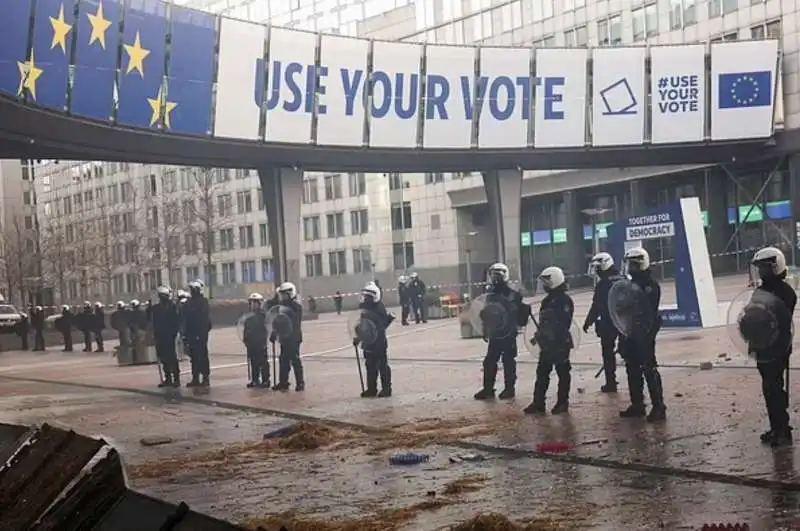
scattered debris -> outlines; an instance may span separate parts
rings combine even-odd
[[[459,495],[468,492],[473,492],[481,489],[489,479],[487,476],[481,475],[471,475],[456,480],[446,484],[442,492],[446,496],[450,496]]]
[[[412,465],[424,463],[430,461],[430,456],[426,454],[420,454],[409,452],[402,454],[396,454],[390,457],[390,463],[393,465]]]
[[[711,370],[713,369],[713,363],[711,362],[701,362],[699,365],[699,369],[702,371]]]
[[[548,442],[538,444],[536,448],[536,452],[543,453],[565,453],[573,449],[574,446],[570,444],[561,442]]]
[[[286,450],[303,451],[314,450],[332,444],[337,438],[337,434],[332,428],[318,424],[302,422],[294,426],[294,429],[286,436],[280,439],[278,445],[282,449]]]
[[[172,438],[165,436],[152,436],[150,437],[145,437],[140,440],[140,444],[144,446],[156,446],[160,445],[169,444],[173,442]]]
[[[294,422],[283,425],[263,435],[263,440],[267,440],[279,438],[284,437],[293,433],[297,430],[300,423],[298,422]]]
[[[474,462],[483,461],[487,459],[485,455],[479,454],[469,453],[471,454],[462,454],[454,455],[449,457],[449,461],[452,463],[470,462]]]

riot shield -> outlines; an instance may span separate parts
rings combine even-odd
[[[731,344],[741,354],[753,357],[755,350],[767,349],[777,342],[780,334],[779,319],[783,303],[777,296],[765,291],[748,289],[738,294],[730,304],[727,314],[726,326]],[[792,334],[794,331],[794,319],[792,325]]]
[[[651,309],[649,299],[640,286],[627,279],[620,279],[612,284],[608,296],[608,307],[611,320],[614,326],[621,335],[632,339],[645,338],[653,332],[657,324],[658,314]]]
[[[517,328],[517,323],[513,322],[507,305],[508,301],[503,301],[499,296],[488,293],[484,293],[472,300],[467,310],[469,320],[473,327],[480,335],[497,339],[504,339],[516,334]]]
[[[539,354],[541,346],[537,344],[533,344],[532,341],[538,330],[539,329],[537,325],[531,322],[524,329],[523,335],[525,346],[529,353],[535,355]],[[580,326],[573,320],[570,327],[570,337],[572,344],[572,350],[575,350],[579,348],[581,343],[582,337]]]
[[[347,323],[347,328],[346,332],[349,338],[354,340],[358,339],[363,346],[369,346],[374,344],[378,339],[380,335],[381,325],[381,316],[371,310],[361,309],[350,314]]]
[[[295,332],[295,326],[296,316],[294,311],[286,306],[277,305],[270,308],[266,313],[265,323],[268,337],[272,337],[274,335],[277,340],[281,341],[290,338]]]
[[[240,317],[237,321],[236,326],[237,333],[240,341],[244,341],[244,332],[245,322],[255,314],[252,312],[247,312]]]

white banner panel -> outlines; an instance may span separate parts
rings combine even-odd
[[[473,89],[475,74],[475,49],[471,47],[458,46],[427,46],[425,50],[427,78],[425,100],[425,119],[423,127],[423,144],[425,148],[471,148]]]
[[[645,84],[645,67],[646,47],[614,48],[594,48],[593,53],[593,71],[592,140],[594,146],[608,146],[637,145],[643,143],[644,133],[644,120],[647,107]]]
[[[704,141],[704,126],[706,94],[705,87],[705,45],[683,45],[679,46],[659,46],[650,48],[651,62],[651,91],[652,95],[651,122],[651,143],[656,144]]]
[[[372,98],[370,120],[370,146],[379,147],[413,148],[417,147],[418,125],[421,97],[420,78],[419,74],[422,46],[414,44],[394,43],[375,41],[373,45]]]
[[[263,100],[263,75],[258,79],[263,70],[264,43],[267,29],[263,26],[236,20],[222,18],[221,25],[214,131],[214,136],[253,140],[259,140],[260,105]]]
[[[315,65],[317,34],[276,27],[271,27],[268,52],[269,68],[267,79],[266,118],[265,140],[269,142],[307,143],[311,141],[311,127],[316,98],[315,94],[317,70]]]
[[[535,129],[534,127],[535,148],[583,147],[585,143],[586,113],[586,90],[587,80],[586,76],[588,52],[586,49],[554,49],[545,48],[536,50]]]
[[[320,85],[318,89],[317,145],[362,146],[365,117],[365,95],[367,87],[367,56],[370,42],[361,39],[324,35],[321,42],[320,57]]]
[[[712,140],[726,140],[769,137],[772,133],[774,97],[777,73],[778,41],[749,41],[714,43],[711,48],[711,81],[712,85],[711,134]]]
[[[532,102],[531,51],[525,48],[480,48],[480,76],[475,90],[479,96],[476,107],[479,114],[478,143],[479,148],[510,148],[527,146]]]

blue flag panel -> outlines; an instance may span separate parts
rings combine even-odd
[[[31,78],[27,75],[29,67],[27,50],[31,10],[31,0],[15,0],[11,2],[3,2],[0,17],[0,92],[13,95],[21,94],[26,80]]]
[[[74,16],[74,3],[61,0],[36,0],[35,22],[34,23],[32,49],[30,57],[30,83],[26,90],[31,100],[42,106],[62,111],[66,110],[70,55],[72,44],[72,34],[75,23]],[[34,81],[34,75],[37,69],[41,71],[41,75]]]
[[[164,80],[166,42],[166,4],[156,0],[130,0],[125,13],[122,58],[120,69],[119,104],[117,118],[119,124],[147,128],[157,126],[167,121],[175,105],[168,100]]]
[[[171,46],[166,97],[166,110],[172,103],[173,111],[164,115],[164,124],[166,129],[178,133],[205,135],[210,132],[214,62],[214,50],[216,39],[216,19],[210,14],[181,7],[173,6],[171,13]]]
[[[748,72],[719,74],[719,109],[734,109],[738,108],[770,106],[772,102],[772,73],[768,71],[759,71],[755,72]]]
[[[72,114],[104,121],[112,118],[114,99],[114,87],[116,80],[117,58],[120,41],[120,28],[123,0],[81,0],[79,6],[77,38],[75,49],[75,66],[70,109]]]

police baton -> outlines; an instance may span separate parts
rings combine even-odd
[[[275,342],[272,342],[272,362],[273,384],[278,384],[277,365],[277,361],[276,346]]]
[[[365,387],[363,375],[360,358],[359,353],[358,346],[353,345],[355,353],[355,357],[357,362],[358,371],[362,393],[365,391]]]

